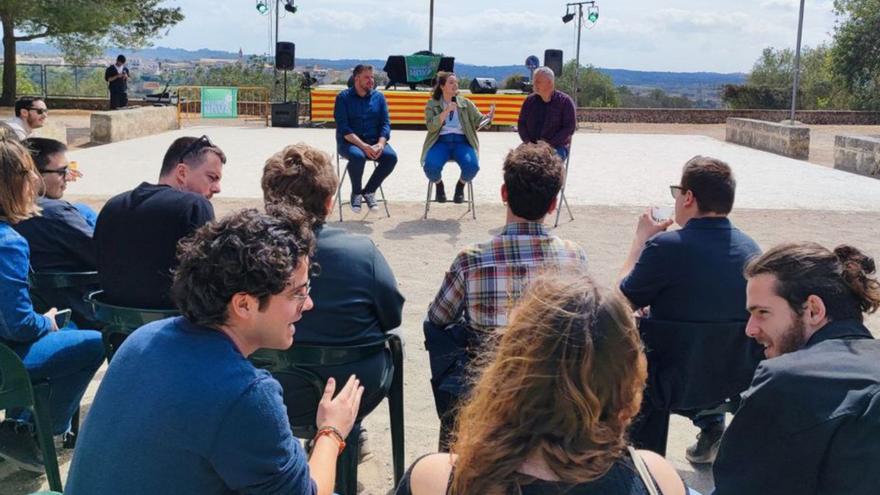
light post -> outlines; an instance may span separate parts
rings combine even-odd
[[[566,13],[562,18],[563,23],[568,23],[573,19],[575,14],[571,12],[571,7],[577,7],[577,16],[578,20],[577,27],[576,58],[576,62],[574,74],[574,95],[575,105],[578,106],[579,80],[579,66],[580,54],[581,36],[583,17],[583,9],[584,5],[588,5],[588,19],[592,24],[597,21],[599,16],[597,2],[594,0],[589,1],[574,2],[566,4]]]
[[[803,23],[805,0],[800,0],[800,6],[798,27],[795,57],[795,62],[792,95],[792,99],[790,117],[790,124],[794,125],[797,100],[797,94],[799,82],[800,70],[800,60],[802,36]]]
[[[434,0],[430,0],[429,21],[429,46],[428,48],[431,53],[433,53],[433,30],[434,8]]]

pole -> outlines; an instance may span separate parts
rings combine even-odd
[[[578,18],[576,56],[576,62],[574,74],[574,95],[575,107],[579,106],[578,98],[579,92],[579,65],[581,41],[581,37],[583,13],[582,9],[584,4],[580,3],[578,5]]]
[[[799,82],[800,68],[800,60],[802,36],[803,23],[805,0],[800,0],[800,6],[799,17],[796,46],[794,75],[792,93],[792,99],[790,117],[790,123],[794,124],[795,118],[795,114],[797,103],[797,94]]]
[[[277,58],[277,47],[279,28],[279,0],[276,0],[274,14],[275,12],[275,34],[274,38],[275,44],[275,48],[273,53]],[[277,67],[273,60],[273,96],[277,99],[277,88],[278,84],[277,71]],[[285,101],[286,99],[286,83],[285,85]]]
[[[429,51],[433,52],[433,29],[434,7],[434,0],[430,0],[429,21]]]

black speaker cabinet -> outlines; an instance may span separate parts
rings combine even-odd
[[[286,102],[284,103],[272,103],[271,107],[271,127],[299,127],[298,113],[299,109],[299,102]]]
[[[472,80],[470,85],[470,89],[473,94],[495,94],[497,91],[497,81],[493,78],[481,78],[477,77]]]
[[[546,49],[544,55],[544,65],[552,70],[557,78],[562,76],[563,62],[563,51],[556,49]]]
[[[295,61],[295,44],[292,42],[276,42],[275,63],[276,70],[288,71],[294,69]]]

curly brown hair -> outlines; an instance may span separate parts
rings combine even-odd
[[[227,305],[234,294],[243,292],[259,298],[259,309],[263,310],[270,297],[283,291],[289,279],[301,262],[301,257],[312,255],[315,243],[314,236],[301,209],[273,205],[265,215],[254,209],[242,210],[200,227],[192,235],[181,240],[177,249],[179,264],[174,274],[171,297],[184,316],[192,322],[203,326],[216,327],[227,322]]]
[[[601,478],[624,453],[626,428],[639,409],[647,371],[641,341],[629,308],[620,296],[601,291],[586,273],[559,274],[554,272],[535,279],[512,312],[509,326],[505,329],[469,400],[464,406],[458,419],[456,438],[451,451],[458,455],[451,487],[453,494],[496,494],[515,493],[518,485],[527,483],[532,479],[517,472],[530,455],[539,455],[562,482],[576,484]]]
[[[544,142],[538,143],[525,143],[510,151],[504,161],[503,174],[508,196],[507,201],[512,212],[519,217],[532,221],[538,221],[547,214],[552,203],[562,186],[564,178],[564,165],[552,147]]]
[[[286,204],[302,207],[316,225],[324,224],[327,214],[326,201],[335,194],[339,181],[328,154],[318,149],[303,143],[286,146],[283,150],[271,156],[265,163],[262,179],[262,186],[265,204]]]

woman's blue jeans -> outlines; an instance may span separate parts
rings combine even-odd
[[[429,148],[425,161],[424,173],[431,182],[440,182],[443,168],[447,162],[453,159],[458,163],[461,169],[460,181],[469,183],[477,174],[480,169],[476,152],[470,145],[464,135],[458,134],[447,134],[439,136],[438,141]]]

